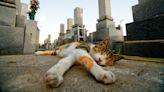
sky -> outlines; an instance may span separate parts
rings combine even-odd
[[[60,31],[60,24],[63,23],[65,24],[65,29],[66,31],[67,23],[67,18],[71,17],[72,19],[74,16],[74,8],[79,7],[83,8],[83,21],[86,29],[89,30],[89,33],[96,31],[96,26],[97,20],[99,17],[98,4],[98,0],[39,0],[40,4],[40,7],[36,14],[36,19],[34,20],[38,21],[38,26],[40,30],[40,36],[39,41],[40,43],[44,43],[44,41],[48,36],[48,34],[51,34],[51,41],[52,43],[54,39],[57,39]],[[113,18],[116,25],[120,24],[123,26],[124,30],[123,29],[123,34],[126,35],[126,33],[125,24],[129,23],[133,21],[132,12],[132,6],[137,4],[138,2],[138,0],[111,0],[111,14]],[[22,3],[25,3],[29,5],[30,1],[31,0],[21,0]]]

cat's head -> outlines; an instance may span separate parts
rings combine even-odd
[[[96,45],[92,47],[92,56],[96,62],[100,65],[113,65],[115,61],[119,60],[123,57],[117,56],[119,55],[114,55],[112,51],[113,50],[111,50],[108,48],[111,40],[109,39],[111,38],[105,38],[103,41],[98,44],[96,44]]]

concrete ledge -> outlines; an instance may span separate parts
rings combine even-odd
[[[124,47],[123,54],[127,55],[138,56],[146,57],[159,58],[163,58],[164,56],[164,52],[163,54],[164,48],[164,40],[157,40],[159,41],[155,41],[141,42],[139,41],[135,42],[127,41],[124,43]]]

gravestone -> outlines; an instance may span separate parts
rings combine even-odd
[[[133,12],[133,16],[134,22],[130,23],[126,25],[127,31],[127,41],[125,41],[124,48],[124,54],[131,55],[143,56],[148,57],[164,57],[164,52],[163,54],[164,48],[164,0],[139,0],[139,4],[136,5],[132,7]]]
[[[65,32],[64,34],[65,29],[65,25],[64,24],[60,24],[60,31],[57,43],[57,45],[62,45],[63,43]]]
[[[124,41],[123,37],[122,30],[117,30],[115,26],[115,22],[114,24],[113,19],[111,15],[110,0],[99,0],[99,19],[97,20],[98,22],[96,25],[96,32],[93,33],[93,38],[94,42],[101,41],[106,37],[111,37],[111,38],[113,42]]]
[[[73,19],[72,18],[68,18],[67,21],[67,33],[69,33],[72,29],[73,23]]]
[[[11,54],[24,54],[29,53],[31,54],[35,52],[36,48],[36,42],[38,46],[39,40],[39,32],[37,26],[32,23],[29,24],[31,26],[28,26],[28,21],[26,23],[26,16],[22,15],[21,14],[22,4],[21,6],[20,0],[0,0],[0,55]],[[36,38],[31,38],[31,35],[30,36],[29,30],[35,34],[37,36],[32,36]],[[35,42],[33,41],[34,39],[35,41]]]
[[[74,10],[74,23],[72,31],[74,32],[74,36],[73,37],[74,41],[86,41],[86,36],[87,38],[86,33],[87,32],[83,23],[83,9],[79,7],[76,7]]]
[[[66,32],[64,36],[64,40],[68,43],[75,41],[73,39],[74,33],[72,29],[72,28],[74,24],[73,23],[73,19],[72,18],[68,18],[67,21],[67,28]]]

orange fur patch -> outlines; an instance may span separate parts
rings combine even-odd
[[[89,71],[92,69],[93,65],[93,60],[89,57],[85,56],[81,56],[83,57],[80,57],[79,62],[80,64],[84,65],[87,69]]]

